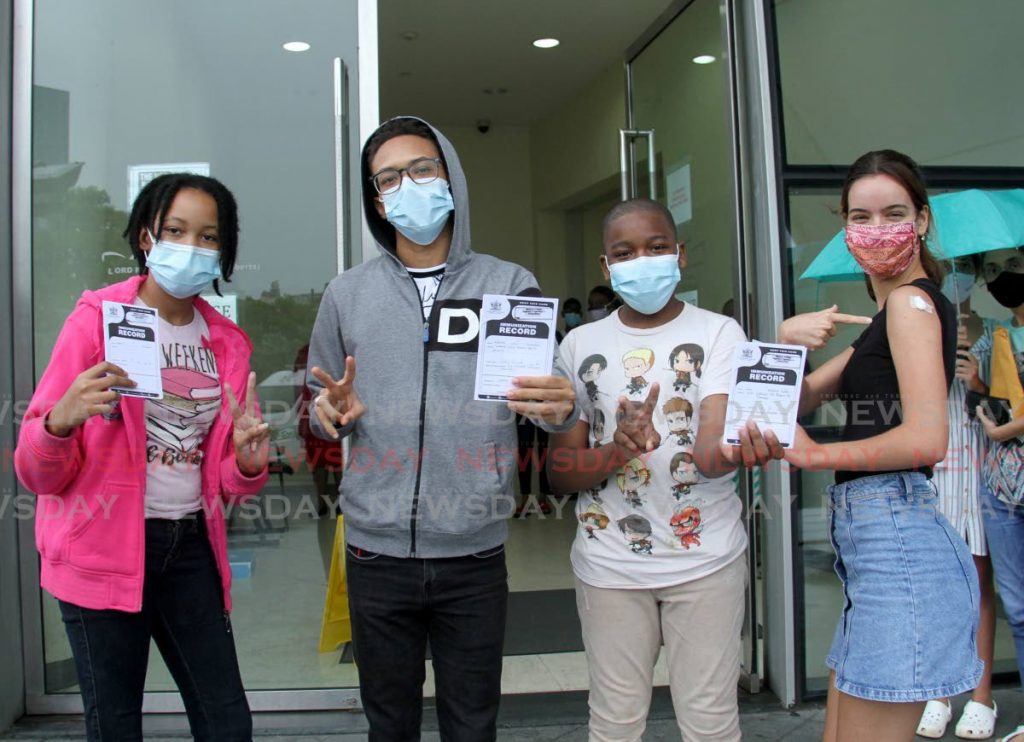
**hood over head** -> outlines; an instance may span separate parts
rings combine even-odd
[[[453,145],[441,132],[425,120],[412,116],[398,116],[382,123],[367,140],[361,154],[362,196],[364,211],[370,229],[381,252],[399,262],[396,251],[396,230],[386,219],[378,214],[376,207],[377,194],[370,180],[373,174],[368,155],[368,147],[381,130],[393,128],[398,121],[409,120],[418,122],[428,127],[441,155],[455,207],[452,217],[454,221],[451,246],[447,262],[448,270],[453,270],[469,259],[471,252],[470,226],[467,182],[457,154]],[[399,136],[413,132],[402,132],[394,135]]]

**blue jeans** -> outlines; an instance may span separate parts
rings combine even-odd
[[[142,609],[138,614],[115,610],[95,610],[60,601],[61,612],[74,657],[84,705],[87,737],[90,742],[113,740],[119,742],[142,740],[142,703],[151,637],[157,646],[182,695],[194,739],[221,742],[252,740],[252,723],[239,672],[229,617],[224,608],[222,585],[201,515],[176,521],[147,519],[145,534],[146,565]]]
[[[355,658],[359,671],[360,693],[370,728],[369,742],[410,742],[420,739],[426,646],[429,640],[433,663],[440,736],[446,742],[485,742],[496,739],[496,721],[500,698],[503,644],[508,594],[504,547],[462,557],[438,559],[394,558],[348,546],[346,564]]]
[[[1015,643],[1018,667],[1024,681],[1024,508],[1010,505],[997,498],[982,481],[980,495],[982,516],[997,586]]]

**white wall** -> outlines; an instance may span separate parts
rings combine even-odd
[[[520,264],[532,271],[536,268],[530,172],[530,141],[528,128],[522,127],[493,127],[484,135],[472,126],[439,126],[445,135],[451,140],[457,151],[469,184],[470,215],[474,250]]]
[[[1024,165],[1024,99],[1020,94],[1020,33],[1024,25],[1024,4],[1013,0],[855,0],[781,0],[776,6],[788,162],[793,163],[850,163],[866,151],[886,147],[905,151],[921,163],[936,165]]]
[[[563,297],[574,296],[585,303],[587,289],[602,280],[596,262],[601,250],[601,243],[595,239],[594,219],[600,220],[605,211],[596,214],[595,204],[608,202],[609,195],[618,193],[618,131],[626,122],[623,66],[617,62],[603,70],[573,98],[568,100],[530,129],[531,161],[535,239],[538,247],[537,270],[547,293]],[[567,232],[566,210],[584,210],[585,225],[574,219],[575,230],[582,226],[582,233]]]

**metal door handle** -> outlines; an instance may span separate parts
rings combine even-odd
[[[346,183],[347,123],[346,118],[348,89],[347,72],[342,58],[334,58],[333,63],[334,129],[335,175],[336,245],[337,270],[339,274],[349,267],[346,257],[346,228],[347,198]]]
[[[656,164],[655,157],[655,130],[619,129],[620,143],[620,187],[622,201],[636,196],[635,167],[632,155],[632,143],[637,139],[643,138],[647,139],[648,157],[647,161],[649,186],[649,196],[652,200],[657,198]]]

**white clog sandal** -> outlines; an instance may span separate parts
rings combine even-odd
[[[1020,742],[1024,741],[1024,724],[1020,725],[1009,734],[999,739],[998,742]]]
[[[961,716],[955,728],[955,735],[960,739],[986,740],[993,736],[998,714],[997,706],[994,700],[992,708],[969,699],[965,706]]]
[[[944,736],[946,728],[952,717],[952,711],[949,702],[931,700],[927,702],[916,732],[918,736],[934,739],[939,739]]]

